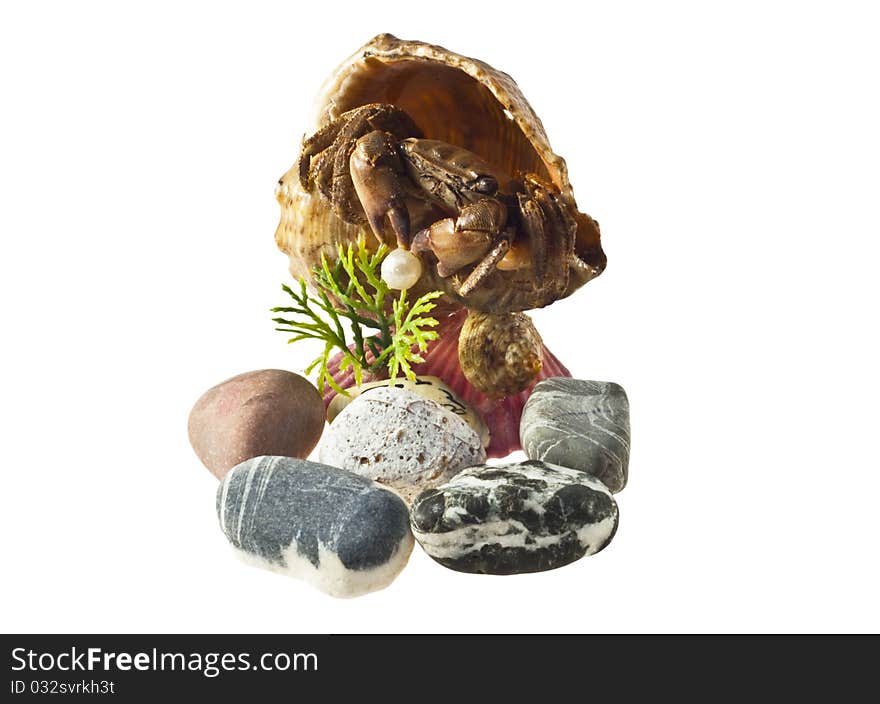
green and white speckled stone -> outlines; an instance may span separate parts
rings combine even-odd
[[[602,550],[612,539],[618,525],[618,509],[611,493],[600,481],[581,471],[530,460],[526,462],[468,468],[447,483],[419,494],[411,508],[411,525],[416,538],[428,555],[448,568],[463,572],[505,575],[543,571],[557,568]]]

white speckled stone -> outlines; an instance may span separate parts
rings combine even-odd
[[[436,402],[456,415],[466,422],[480,435],[483,445],[488,446],[490,439],[489,431],[479,414],[472,408],[441,379],[435,376],[419,376],[412,380],[405,378],[399,378],[393,383],[394,387],[415,393]],[[354,398],[371,389],[382,386],[389,386],[388,380],[368,382],[359,387],[352,387],[347,389],[349,395],[338,394],[334,396],[327,409],[327,420],[332,423],[336,417]]]
[[[476,431],[457,415],[432,400],[402,389],[382,385],[365,391],[341,411],[325,434],[319,452],[321,462],[346,469],[394,488],[408,501],[419,492],[448,480],[462,469],[485,462],[486,454],[480,438]]]
[[[620,492],[627,483],[630,442],[629,403],[624,389],[616,383],[563,378],[550,378],[537,383],[523,410],[520,429],[522,447],[529,458],[580,470],[598,478],[613,492]]]

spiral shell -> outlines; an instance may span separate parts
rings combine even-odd
[[[471,312],[465,321],[459,339],[458,353],[460,366],[465,376],[472,385],[490,398],[500,398],[521,392],[528,387],[541,370],[543,363],[542,354],[543,342],[530,318],[522,313],[485,314]]]

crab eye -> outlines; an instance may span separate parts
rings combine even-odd
[[[498,187],[497,181],[493,176],[483,175],[476,179],[472,188],[477,192],[486,195],[492,195],[497,191]]]

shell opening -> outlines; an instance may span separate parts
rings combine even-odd
[[[346,79],[343,92],[335,98],[331,118],[364,104],[376,102],[393,103],[407,112],[423,132],[426,138],[441,140],[471,150],[513,177],[518,173],[533,172],[544,178],[554,180],[548,168],[521,129],[509,107],[501,104],[487,87],[472,76],[455,67],[417,59],[388,60],[370,57],[358,64]]]

